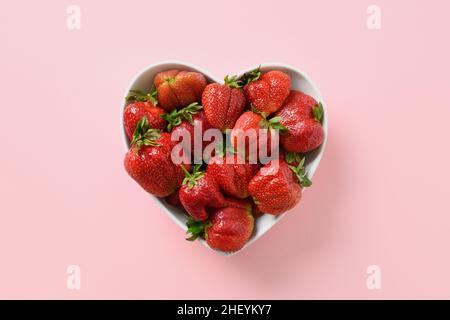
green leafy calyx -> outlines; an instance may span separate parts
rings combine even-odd
[[[182,120],[186,120],[190,122],[189,123],[193,124],[193,115],[198,113],[202,108],[202,107],[199,103],[196,102],[192,103],[186,107],[178,110],[176,109],[173,110],[169,113],[159,116],[168,122],[167,126],[167,130],[170,131],[175,127],[181,124]]]
[[[293,152],[286,152],[285,157],[285,159],[288,164],[295,163],[300,163],[301,159],[301,157],[299,153]]]
[[[302,187],[309,187],[312,185],[312,181],[307,177],[307,173],[305,172],[305,168],[304,164],[305,162],[305,158],[303,158],[300,162],[297,167],[289,165],[289,168],[293,171],[297,178],[299,183]]]
[[[208,221],[197,221],[193,219],[193,218],[189,216],[186,223],[187,229],[186,233],[191,235],[185,240],[194,241],[199,237],[206,239],[207,237],[207,229],[212,226],[211,222],[207,220]]]
[[[147,93],[145,93],[139,90],[130,90],[128,95],[125,97],[126,101],[136,101],[145,102],[150,101],[153,105],[157,105],[158,103],[157,96],[157,92],[156,88],[153,88],[151,92]]]
[[[260,79],[262,73],[260,72],[261,65],[257,68],[255,69],[248,72],[247,72],[239,78],[239,81],[242,87],[250,83],[251,82],[256,81]]]
[[[160,146],[156,141],[160,138],[160,131],[156,129],[150,127],[148,120],[146,116],[145,116],[139,120],[134,131],[132,140],[130,144],[135,147],[135,153],[137,153],[139,149],[143,146]]]
[[[231,77],[227,75],[224,79],[224,84],[231,88],[242,88],[242,83],[238,78],[236,75],[232,76]]]
[[[285,133],[289,130],[283,125],[281,123],[282,118],[280,117],[276,117],[269,119],[267,119],[266,113],[262,112],[256,112],[259,113],[262,117],[262,118],[259,122],[259,127],[265,129],[272,129],[277,130],[281,133]]]
[[[191,173],[183,166],[185,165],[181,165],[181,167],[185,176],[185,177],[182,183],[183,185],[187,185],[189,189],[193,188],[196,184],[198,180],[204,177],[204,172],[200,170],[201,164],[195,164]]]
[[[318,122],[321,123],[323,119],[324,113],[324,111],[322,103],[319,103],[312,107],[312,111],[314,119]]]

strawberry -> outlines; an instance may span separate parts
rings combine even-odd
[[[175,192],[180,185],[183,179],[183,173],[181,168],[173,163],[170,157],[171,149],[174,146],[169,134],[149,127],[148,119],[144,116],[139,122],[134,133],[130,149],[127,153],[124,160],[125,169],[132,178],[148,192],[158,197],[165,197]]]
[[[248,197],[249,195],[247,186],[251,179],[255,175],[259,168],[258,164],[250,164],[249,162],[237,155],[228,154],[223,157],[219,156],[212,157],[208,163],[207,172],[213,175],[219,186],[222,191],[232,197],[243,199]]]
[[[211,128],[211,125],[206,118],[202,110],[202,106],[197,103],[193,103],[189,106],[179,110],[174,110],[171,112],[162,116],[168,123],[167,127],[168,131],[172,131],[172,137],[174,137],[176,143],[181,142],[184,151],[189,158],[194,158],[200,160],[202,159],[202,155],[203,149],[210,143],[206,141],[201,143],[201,149],[198,154],[194,154],[194,141],[202,141],[202,138],[205,131]],[[183,137],[183,134],[189,134],[190,140],[187,141],[182,138],[177,139],[176,137]],[[194,136],[197,131],[198,136]]]
[[[202,95],[202,103],[206,117],[211,125],[215,128],[219,129],[222,131],[233,128],[236,121],[244,109],[246,104],[246,100],[235,75],[230,78],[227,75],[224,80],[225,84],[213,83],[207,85]]]
[[[206,79],[202,73],[176,70],[170,70],[163,72],[157,74],[154,79],[154,86],[156,87],[158,100],[161,107],[168,111],[173,111],[171,110],[185,107],[194,102],[200,102],[202,93],[207,83]]]
[[[258,68],[243,75],[240,80],[241,82],[245,83],[244,90],[248,100],[254,108],[260,112],[264,112],[266,116],[277,111],[282,105],[289,94],[291,83],[290,76],[283,72],[279,71],[270,71],[266,73],[262,73]]]
[[[254,218],[258,218],[264,215],[264,212],[261,211],[256,204],[252,201],[252,213]]]
[[[324,137],[324,131],[321,124],[323,117],[323,107],[321,103],[317,103],[315,99],[301,92],[293,90],[281,108],[275,115],[280,120],[279,122],[287,129],[284,135],[280,137],[281,144],[286,151],[304,153],[312,150],[318,147],[323,143]]]
[[[160,117],[165,114],[165,110],[156,106],[150,101],[146,102],[137,101],[127,105],[124,110],[123,121],[125,130],[128,137],[131,140],[137,124],[145,115],[150,127],[155,129],[162,130],[165,128],[166,124],[165,120]]]
[[[203,221],[208,218],[208,213],[207,209],[221,208],[229,206],[233,207],[242,208],[245,203],[239,200],[224,197],[217,182],[211,174],[207,172],[200,171],[200,164],[194,165],[192,173],[190,172],[182,166],[181,167],[185,175],[182,185],[179,191],[180,202],[188,213],[194,220]]]
[[[267,164],[253,177],[248,186],[249,192],[255,203],[262,212],[277,215],[282,213],[294,207],[301,200],[302,187],[307,187],[311,185],[311,181],[307,177],[304,167],[304,157],[297,167],[289,166],[285,161],[280,159],[277,167],[272,161]]]
[[[173,193],[165,198],[167,203],[172,206],[183,208],[182,207],[179,197],[179,193],[178,190]]]
[[[231,132],[231,143],[237,152],[250,159],[255,158],[259,159],[259,150],[262,148],[266,150],[269,156],[271,153],[271,134],[272,130],[278,130],[281,134],[286,130],[279,122],[279,118],[266,119],[264,114],[260,114],[252,111],[247,111],[240,116]],[[268,129],[267,136],[267,140],[260,139],[261,131],[260,129]],[[245,146],[240,145],[245,140]],[[255,155],[252,153],[254,152],[258,153]],[[251,135],[252,131],[255,135]],[[245,152],[243,149],[245,147]]]
[[[252,214],[251,205],[247,202],[244,207],[227,207],[215,210],[211,215],[209,220],[201,222],[188,218],[187,224],[188,228],[187,232],[191,234],[188,240],[193,241],[200,236],[204,238],[209,246],[213,249],[225,252],[234,252],[239,250],[249,241],[254,229],[254,219]]]
[[[182,204],[188,213],[194,220],[201,221],[206,220],[208,217],[207,208],[219,208],[225,206],[225,199],[221,192],[217,183],[211,174],[200,171],[200,165],[195,165],[191,174],[185,169],[183,169],[185,176],[181,187],[179,191],[179,197]]]

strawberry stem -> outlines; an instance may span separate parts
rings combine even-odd
[[[167,130],[170,131],[175,127],[181,124],[182,120],[186,120],[190,122],[189,123],[193,124],[193,119],[192,115],[197,114],[202,108],[202,107],[199,103],[195,102],[193,103],[192,103],[186,107],[178,110],[176,109],[172,110],[171,112],[166,114],[160,115],[160,117],[168,122],[167,126]]]
[[[303,187],[309,187],[312,185],[312,181],[307,177],[307,173],[305,171],[305,167],[304,165],[305,161],[305,157],[303,157],[297,167],[289,165],[289,167],[293,172],[296,176],[300,185]]]
[[[150,101],[153,105],[157,105],[158,104],[156,87],[155,89],[154,87],[151,92],[147,93],[145,93],[139,90],[130,90],[128,95],[125,97],[126,101],[136,101],[145,102]]]
[[[146,116],[143,116],[139,121],[134,131],[132,140],[130,144],[135,146],[135,153],[137,154],[138,150],[143,146],[160,146],[156,141],[160,138],[160,131],[156,129],[150,127],[148,120]]]

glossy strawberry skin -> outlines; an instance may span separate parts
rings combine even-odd
[[[312,150],[318,147],[323,143],[324,137],[324,132],[321,123],[314,119],[312,108],[318,104],[315,99],[301,92],[293,90],[281,108],[274,116],[281,118],[280,123],[287,128],[287,132],[280,136],[280,143],[286,151],[304,153]]]
[[[127,172],[144,190],[158,197],[164,197],[169,195],[176,191],[181,184],[184,177],[181,168],[173,163],[170,157],[171,149],[173,145],[171,141],[169,133],[161,133],[159,139],[155,141],[160,145],[156,146],[141,146],[136,153],[134,145],[127,153],[124,160],[124,165]]]
[[[180,188],[179,193],[180,202],[188,213],[194,220],[203,221],[208,218],[207,208],[220,208],[226,206],[226,201],[220,190],[218,185],[213,176],[206,172],[203,177],[197,180],[194,186],[190,187],[187,183]]]
[[[147,117],[150,127],[155,129],[164,130],[166,121],[159,117],[165,113],[164,109],[155,106],[150,102],[141,102],[137,101],[127,105],[124,110],[123,123],[127,137],[131,140],[135,129],[138,122],[145,116]]]
[[[246,208],[238,208],[228,207],[216,210],[211,215],[210,221],[211,225],[206,232],[206,239],[207,243],[211,248],[225,252],[234,252],[241,249],[249,240],[254,230],[254,220],[251,209],[251,205],[247,205]]]
[[[169,70],[157,74],[154,79],[154,84],[158,94],[158,101],[161,107],[168,111],[185,107],[194,102],[200,102],[202,93],[207,84],[206,79],[202,73],[176,70]]]
[[[251,82],[243,87],[247,98],[254,108],[260,112],[264,112],[267,116],[277,111],[282,105],[289,94],[291,83],[290,76],[280,71],[269,71],[269,72],[262,74],[258,80]]]
[[[227,85],[223,84],[213,83],[207,85],[202,94],[202,104],[205,111],[205,114],[210,124],[214,127],[222,131],[232,128],[244,109],[246,104],[245,96],[241,89],[231,88]]]
[[[216,156],[210,159],[208,165],[207,172],[214,176],[221,190],[228,195],[236,198],[243,199],[249,197],[248,184],[259,169],[258,164],[251,164],[238,156],[239,155],[227,155],[224,157]]]
[[[263,167],[253,178],[250,182],[248,187],[250,194],[260,210],[265,213],[276,215],[282,214],[283,213],[297,205],[301,199],[302,189],[292,171],[284,160],[279,160],[278,169],[270,162]]]

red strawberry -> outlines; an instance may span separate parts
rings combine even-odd
[[[244,109],[246,104],[246,99],[235,76],[230,78],[227,75],[224,80],[226,84],[213,83],[207,85],[202,95],[202,104],[205,111],[205,114],[210,124],[214,127],[222,131],[233,128],[236,121]]]
[[[291,152],[299,152],[304,153],[313,150],[322,144],[324,139],[324,132],[321,123],[323,116],[323,107],[321,103],[317,103],[312,97],[298,91],[293,90],[282,107],[275,116],[280,119],[280,123],[288,130],[280,137],[280,141],[284,149]]]
[[[211,248],[225,252],[234,252],[239,250],[249,241],[254,229],[254,219],[252,215],[251,205],[247,202],[245,206],[240,208],[233,207],[229,207],[218,209],[212,213],[209,221],[203,222],[194,221],[193,219],[188,219],[187,224],[188,228],[187,232],[191,234],[191,237],[187,239],[193,241],[199,236],[205,238],[207,243]]]
[[[252,203],[252,213],[254,218],[258,218],[264,215],[264,211],[263,213],[253,201]]]
[[[170,195],[166,197],[166,201],[169,205],[182,208],[181,202],[180,202],[178,190],[176,191]]]
[[[221,192],[217,183],[211,174],[199,171],[199,165],[195,165],[192,173],[190,173],[186,170],[184,170],[185,176],[182,187],[180,188],[179,195],[180,200],[183,206],[191,217],[195,220],[200,221],[206,220],[208,217],[207,208],[219,208],[225,206],[225,199]]]
[[[267,116],[279,109],[289,94],[291,83],[290,76],[280,71],[271,71],[261,74],[259,68],[246,74],[240,79],[245,83],[244,90],[247,98],[254,108],[260,112],[264,112],[266,116]]]
[[[132,146],[126,155],[124,161],[125,169],[132,178],[148,192],[158,197],[165,197],[175,192],[180,185],[183,179],[183,173],[180,167],[174,164],[171,159],[170,154],[173,143],[168,133],[163,133],[149,127],[147,118],[144,116],[138,124],[135,131],[132,142]]]
[[[179,142],[181,143],[185,153],[189,158],[202,160],[203,150],[210,142],[201,142],[205,131],[211,128],[211,126],[207,120],[202,110],[202,106],[197,103],[193,103],[187,107],[179,110],[174,110],[170,113],[162,116],[168,123],[167,129],[172,132],[172,136],[176,144]],[[201,141],[200,150],[198,150],[198,154],[194,154],[194,141]],[[189,134],[190,139],[186,140],[180,137]],[[198,136],[194,136],[196,131]]]
[[[161,107],[168,111],[172,111],[174,109],[185,107],[194,102],[200,102],[202,93],[207,84],[206,79],[203,74],[196,72],[173,70],[162,72],[157,74],[154,79],[154,84],[156,88],[159,103]]]
[[[164,109],[157,107],[150,101],[144,102],[137,101],[127,105],[124,110],[123,121],[125,130],[128,137],[131,140],[137,124],[144,116],[146,116],[150,127],[155,129],[162,130],[164,129],[166,124],[165,120],[159,117],[165,113]]]
[[[283,213],[292,208],[300,201],[301,197],[302,187],[306,187],[311,185],[311,181],[307,177],[304,168],[304,158],[300,163],[298,167],[289,166],[284,160],[279,160],[278,166],[272,161],[265,165],[253,178],[250,182],[248,188],[251,195],[255,203],[262,212],[277,215]]]
[[[214,176],[215,179],[219,185],[221,190],[230,196],[242,199],[247,198],[249,195],[247,186],[251,179],[255,175],[259,168],[258,164],[251,164],[239,156],[229,154],[224,157],[218,156],[211,158],[208,164],[207,172]]]
[[[286,129],[278,122],[280,118],[275,118],[268,120],[262,115],[251,111],[247,111],[240,116],[231,132],[231,144],[240,154],[244,154],[242,143],[245,141],[245,157],[252,160],[251,153],[254,157],[253,158],[259,159],[259,149],[267,150],[267,154],[270,155],[271,145],[271,129],[277,130],[282,133]],[[269,129],[267,133],[267,139],[265,140],[259,141],[261,133],[260,129]],[[252,153],[256,151],[256,156]]]
[[[209,173],[200,171],[200,165],[194,165],[192,174],[182,167],[185,175],[182,185],[179,191],[179,196],[181,203],[188,213],[194,220],[201,221],[206,220],[208,217],[207,209],[216,208],[222,208],[228,206],[242,208],[243,206],[243,201],[224,197],[214,177]]]

